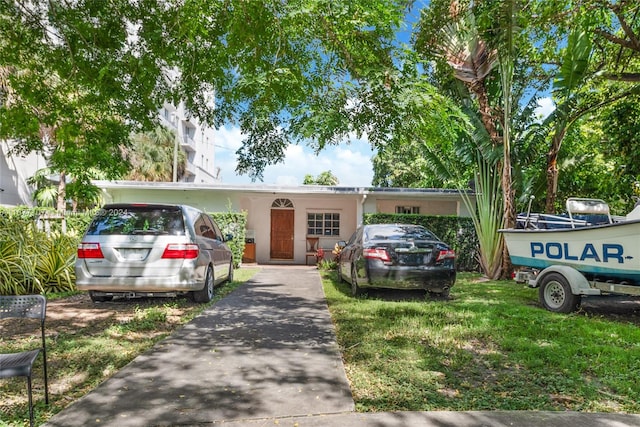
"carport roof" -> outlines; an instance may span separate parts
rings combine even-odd
[[[158,182],[124,181],[92,181],[97,187],[105,189],[143,189],[188,191],[199,190],[226,191],[263,193],[320,194],[368,195],[409,196],[423,196],[427,195],[442,196],[459,196],[459,191],[455,189],[438,189],[434,188],[360,187],[310,185],[293,186],[264,184],[248,184],[244,185],[232,184],[202,184],[186,182]],[[467,194],[473,194],[470,189]]]

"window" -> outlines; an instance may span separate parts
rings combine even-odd
[[[396,213],[399,214],[420,214],[420,207],[418,206],[396,206]]]
[[[216,234],[216,228],[211,220],[208,216],[204,215],[200,215],[197,221],[193,224],[197,235],[205,237],[211,239],[216,239],[221,240],[221,238]]]
[[[308,213],[307,216],[308,219],[307,224],[307,235],[318,236],[340,236],[340,213]]]
[[[283,208],[285,209],[294,208],[294,207],[293,203],[288,199],[284,199],[280,198],[273,201],[271,208]]]
[[[113,235],[118,234],[131,235],[135,234],[146,235],[160,235],[164,234],[181,235],[185,234],[185,229],[181,210],[177,207],[137,206],[113,205],[99,211],[88,228],[87,235]]]

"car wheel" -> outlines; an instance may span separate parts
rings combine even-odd
[[[449,299],[449,297],[451,293],[451,289],[449,288],[445,288],[441,290],[443,291],[437,292],[438,297],[439,297],[442,299]]]
[[[573,294],[570,286],[567,280],[563,275],[555,273],[550,273],[542,279],[539,291],[539,298],[544,308],[552,312],[565,313],[569,313],[575,310],[579,307],[581,300],[581,296]]]
[[[205,280],[204,285],[202,290],[197,291],[193,291],[193,301],[201,303],[205,303],[209,302],[213,298],[214,290],[214,280],[212,267],[208,266]]]
[[[357,296],[361,295],[361,289],[358,285],[357,281],[357,277],[355,268],[354,266],[351,270],[351,292],[353,296]]]
[[[229,266],[227,282],[230,283],[233,281],[234,273],[234,269],[233,260],[231,260]]]
[[[108,302],[113,300],[113,296],[97,295],[92,291],[89,291],[89,295],[93,303],[94,302]]]

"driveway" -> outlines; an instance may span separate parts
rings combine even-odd
[[[97,425],[106,426],[191,425],[216,421],[260,419],[285,415],[296,416],[350,412],[355,409],[317,270],[313,267],[263,268],[254,278],[208,309],[176,333],[136,359],[92,392],[50,419],[47,425],[63,427]]]

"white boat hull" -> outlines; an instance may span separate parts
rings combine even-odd
[[[499,231],[504,235],[512,265],[541,269],[554,265],[567,265],[579,271],[590,279],[598,280],[627,281],[640,285],[640,219],[595,226],[559,229],[504,229]]]

